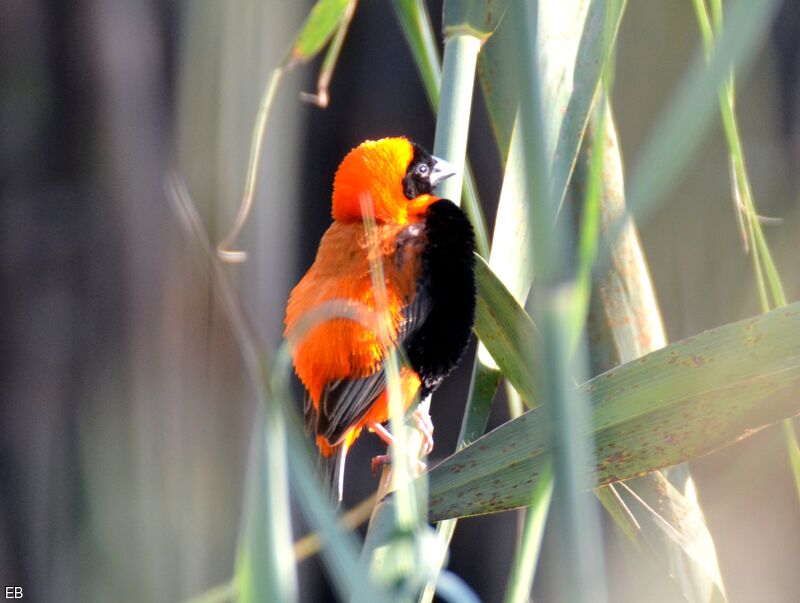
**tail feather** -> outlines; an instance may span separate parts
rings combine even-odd
[[[343,497],[343,493],[345,466],[348,446],[343,443],[334,448],[334,452],[331,456],[324,458],[325,468],[325,479],[327,487],[335,506],[338,508],[341,504]]]
[[[318,435],[317,444],[320,449],[319,465],[324,475],[325,484],[333,504],[337,509],[341,504],[343,497],[344,473],[346,457],[350,442],[344,441],[331,448],[325,439]],[[304,403],[304,415],[307,434],[318,433],[318,415],[310,395],[306,392]]]

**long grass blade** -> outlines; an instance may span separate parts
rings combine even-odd
[[[569,248],[569,233],[563,221],[556,221],[558,199],[553,197],[553,179],[549,168],[550,146],[547,133],[552,124],[545,122],[541,81],[549,81],[546,74],[541,80],[537,58],[539,29],[538,14],[546,5],[516,5],[512,13],[516,40],[515,53],[507,59],[517,62],[520,73],[520,120],[523,154],[527,180],[529,220],[533,228],[530,239],[536,279],[534,294],[534,314],[542,334],[542,366],[539,374],[548,442],[551,448],[554,478],[552,524],[556,534],[555,586],[557,596],[570,601],[605,601],[606,597],[602,563],[600,518],[593,500],[580,490],[583,474],[593,463],[594,448],[589,438],[587,400],[583,392],[572,387],[573,376],[581,379],[585,370],[582,345],[573,355],[568,341],[575,294]],[[556,157],[555,182],[561,171],[566,169],[564,157]],[[522,438],[534,435],[529,431]]]
[[[318,0],[312,8],[297,35],[291,50],[290,61],[295,62],[308,62],[318,55],[336,33],[344,19],[347,19],[347,14],[354,4],[353,0]]]
[[[779,3],[775,0],[766,0],[756,3],[745,0],[731,0],[721,35],[707,65],[703,53],[696,57],[666,109],[654,127],[631,175],[628,198],[628,208],[640,223],[651,215],[660,202],[667,198],[678,178],[691,160],[710,125],[718,97],[718,91],[730,73],[746,67],[753,58],[759,43],[765,36]]]
[[[296,65],[313,59],[334,36],[334,41],[324,63],[315,102],[323,100],[327,106],[327,88],[350,21],[354,12],[357,0],[318,0],[295,38],[292,48],[271,74],[262,94],[253,129],[248,163],[242,199],[232,226],[228,232],[217,245],[217,254],[223,261],[237,263],[247,261],[247,252],[231,249],[246,223],[251,211],[257,184],[258,172],[269,115],[281,81],[286,71]]]
[[[235,582],[238,602],[247,603],[268,600],[297,601],[297,590],[294,561],[285,555],[286,545],[291,546],[290,515],[287,447],[284,423],[279,411],[271,412],[255,423],[255,449],[248,473],[245,510],[245,519],[242,523],[235,570]]]
[[[595,436],[597,461],[594,470],[583,475],[583,487],[592,487],[627,479],[692,459],[732,443],[771,423],[800,413],[800,302],[777,310],[702,333],[649,354],[588,380],[581,388],[592,400],[592,432]],[[546,423],[541,406],[499,427],[430,471],[430,517],[436,519],[502,510],[524,506],[529,501],[525,494],[526,484],[532,486],[551,455]]]
[[[545,524],[552,496],[553,486],[552,468],[548,466],[543,472],[541,477],[537,482],[532,494],[530,507],[527,513],[518,552],[514,559],[504,599],[504,603],[526,603],[529,599],[532,584],[540,553]]]
[[[503,6],[495,6],[495,20],[486,20],[486,6],[479,2],[470,6],[462,2],[448,2],[445,6],[444,22],[445,44],[442,84],[438,111],[434,153],[447,159],[463,169],[466,165],[466,151],[477,59],[483,42],[492,34],[504,11]],[[485,222],[480,211],[469,207],[473,199],[477,198],[471,174],[467,173],[463,181],[454,179],[445,182],[440,195],[453,200],[461,198],[462,182],[466,185],[467,214],[473,214],[472,222],[479,225],[476,229],[476,237],[480,252],[487,253]],[[456,525],[452,522],[438,527],[437,533],[438,555],[433,559],[432,574],[420,595],[420,601],[424,603],[432,601],[438,577],[445,562],[447,548]],[[468,436],[468,429],[482,434],[492,401],[490,396],[479,404],[468,403],[462,424],[460,443]],[[471,394],[479,387],[484,390],[496,388],[498,375],[485,370],[481,375],[474,375],[470,390]],[[470,26],[471,19],[477,19],[486,29],[480,30]]]
[[[785,306],[787,302],[782,282],[761,225],[762,220],[757,211],[748,174],[735,108],[735,89],[733,75],[720,87],[719,98],[720,111],[729,149],[729,157],[732,173],[732,184],[735,209],[740,222],[745,224],[746,249],[753,249],[753,263],[762,310],[767,312],[770,308]],[[718,36],[722,27],[722,3],[717,1],[712,3],[714,29],[705,3],[701,0],[693,0],[706,54],[709,58],[715,45],[715,32]],[[783,434],[790,460],[797,495],[800,497],[800,456],[796,431],[791,420],[787,420],[783,427]]]
[[[304,513],[310,526],[321,534],[327,545],[321,552],[342,600],[352,597],[359,601],[387,601],[386,595],[361,573],[354,534],[341,530],[335,512],[329,507],[328,498],[316,475],[309,445],[301,428],[294,405],[290,403],[286,381],[291,361],[287,344],[278,351],[273,364],[268,361],[269,355],[252,327],[239,297],[214,253],[191,198],[180,180],[174,177],[169,184],[168,193],[174,210],[192,243],[196,244],[202,253],[202,260],[209,269],[209,275],[233,329],[251,380],[265,413],[278,424],[286,443],[286,462],[280,465],[270,456],[272,470],[280,469],[285,485],[290,474]],[[268,564],[246,548],[257,534],[251,534],[243,528],[234,582],[237,595],[245,600],[266,600],[291,601],[296,599],[296,583],[294,557],[285,553],[291,550],[289,503],[285,492],[279,488],[266,497],[258,499],[255,504],[266,514],[265,521],[270,525],[280,524],[268,533],[274,535],[267,541],[267,551],[275,551],[280,558]],[[354,314],[346,308],[323,307],[317,316],[309,317],[309,321],[325,319],[339,312],[350,319],[361,320],[361,314]],[[263,448],[267,455],[275,455],[274,443]],[[263,551],[263,539],[253,543]],[[264,367],[273,367],[271,372]]]
[[[710,600],[712,592],[719,600],[725,597],[713,543],[697,500],[685,497],[681,492],[692,484],[686,468],[674,487],[659,471],[623,484],[631,496],[621,497],[610,485],[598,491],[598,496],[631,541],[663,567],[665,580],[672,580],[681,592],[691,600]],[[593,375],[665,346],[666,338],[653,286],[635,225],[631,218],[613,248],[611,268],[596,281],[592,298],[589,327],[592,349]],[[602,235],[607,236],[609,226],[625,212],[624,187],[621,157],[610,104],[599,118],[591,121],[586,139],[591,141],[591,157],[580,159],[576,172],[576,183],[588,182],[586,194],[599,194]],[[665,588],[664,584],[654,584],[651,592]],[[622,514],[618,512],[624,500],[629,504]],[[599,173],[602,180],[594,181]],[[598,170],[597,161],[603,162]]]
[[[300,93],[301,99],[315,104],[321,108],[327,108],[329,101],[329,86],[345,39],[357,5],[357,0],[349,0],[343,11],[337,11],[337,28],[329,45],[317,79],[317,90],[316,94]],[[298,42],[303,42],[302,37]]]
[[[480,47],[480,41],[469,35],[462,34],[447,39],[445,46],[444,63],[434,151],[435,155],[447,159],[460,171],[464,170],[474,78],[475,64]],[[379,553],[386,545],[386,539],[392,539],[392,532],[388,528],[400,513],[399,500],[390,499],[379,502],[375,508],[365,544],[364,557],[371,560],[373,570],[380,568],[385,579],[399,580],[397,573],[403,574],[403,568],[391,567],[387,574],[383,559],[387,556]],[[417,572],[414,578],[423,580],[422,584],[429,584],[424,590],[432,593],[445,554],[446,544],[435,538],[426,549],[433,552],[430,563],[424,564],[432,569],[429,575],[422,576]],[[462,178],[453,178],[444,182],[437,192],[439,196],[456,201],[461,199]],[[417,550],[413,538],[410,543],[397,543],[407,550]],[[421,403],[420,408],[423,412],[428,412],[429,398]],[[406,573],[415,568],[419,568],[421,564],[414,564],[413,568],[405,568]],[[407,578],[405,584],[412,587]]]
[[[393,6],[402,27],[433,109],[437,111],[440,104],[441,69],[439,56],[429,14],[422,0],[393,0]],[[469,161],[465,159],[465,168],[463,176],[463,206],[474,228],[478,253],[486,257],[489,252],[489,248],[486,221]]]
[[[386,356],[384,362],[389,400],[390,424],[394,439],[390,447],[392,465],[384,468],[378,495],[379,502],[374,507],[362,553],[362,563],[374,580],[392,592],[398,599],[407,600],[429,576],[427,559],[417,551],[428,550],[432,556],[434,548],[424,545],[432,530],[420,520],[426,514],[427,484],[425,479],[410,480],[421,472],[412,466],[418,461],[408,453],[420,450],[421,438],[404,424],[404,411],[400,382],[400,369],[398,355],[393,348]],[[361,206],[365,229],[376,308],[381,316],[387,316],[388,306],[384,272],[377,236],[375,218],[371,199],[361,199]],[[386,327],[387,321],[382,319],[380,338],[386,348],[391,347],[391,339]],[[426,407],[429,402],[426,398],[420,405]]]
[[[430,17],[426,7],[422,0],[393,0],[392,4],[401,26],[423,83],[427,96],[434,110],[438,108],[440,99],[441,71],[440,58]]]
[[[542,363],[538,332],[529,316],[484,260],[478,258],[476,262],[476,274],[478,297],[476,309],[475,332],[503,374],[511,383],[529,407],[535,406],[537,398],[537,388],[536,375],[540,374]]]

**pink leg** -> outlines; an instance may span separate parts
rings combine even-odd
[[[387,446],[394,444],[395,440],[394,436],[381,424],[376,422],[373,422],[368,425],[368,429],[380,437]]]
[[[395,444],[395,438],[384,426],[375,422],[368,424],[368,429],[377,435],[389,446]],[[373,473],[376,473],[383,465],[391,462],[391,458],[388,453],[384,455],[379,455],[373,458],[371,464]],[[418,460],[415,455],[408,453],[417,466],[417,470],[422,473],[428,466],[423,462]]]

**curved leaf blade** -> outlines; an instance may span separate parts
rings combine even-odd
[[[538,358],[531,358],[540,348],[534,344],[538,336],[533,321],[495,274],[483,258],[476,256],[476,278],[478,292],[474,330],[480,340],[502,371],[523,399],[532,404],[536,397],[533,373],[530,369],[532,361],[538,364]]]
[[[601,236],[604,244],[612,246],[608,273],[597,279],[593,286],[588,324],[592,349],[593,375],[665,346],[666,337],[648,267],[633,218],[629,218],[616,242],[607,240],[609,226],[625,213],[625,203],[622,159],[610,103],[606,101],[604,119],[592,118],[587,129],[586,142],[575,173],[577,183],[588,182],[592,159],[602,161],[600,193]],[[688,467],[682,466],[666,472],[656,471],[639,478],[597,490],[598,496],[631,540],[663,569],[664,580],[649,584],[650,592],[664,592],[664,588],[675,589],[674,595],[702,601],[724,600],[724,591],[713,541],[704,520],[699,500],[683,493],[694,489]],[[619,504],[625,506],[624,513],[619,513]],[[600,144],[603,152],[596,154]],[[592,157],[586,156],[590,148]]]
[[[734,442],[775,421],[800,413],[800,301],[784,308],[698,334],[595,377],[581,387],[592,400],[597,463],[593,475],[587,475],[585,487],[590,488],[634,477],[703,455]],[[525,506],[531,488],[551,456],[541,408],[536,408],[492,431],[430,471],[430,520],[495,512]]]
[[[297,61],[308,61],[321,51],[336,31],[347,10],[349,0],[319,0],[314,6],[308,16],[295,41],[292,51],[292,58]]]

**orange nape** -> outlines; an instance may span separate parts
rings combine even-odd
[[[342,445],[347,452],[352,444],[359,436],[363,428],[375,424],[384,423],[390,419],[389,398],[388,390],[384,389],[366,415],[354,426],[348,431],[340,442],[330,443],[324,436],[318,435],[316,439],[317,446],[324,457],[330,457],[334,451],[334,446]],[[400,374],[400,389],[403,411],[407,411],[413,403],[421,386],[421,381],[418,374],[408,367],[402,367]]]

